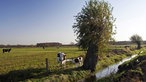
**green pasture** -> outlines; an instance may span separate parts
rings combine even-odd
[[[44,49],[40,47],[31,48],[27,47],[28,48],[12,48],[11,52],[9,53],[4,53],[2,52],[2,48],[0,48],[0,82],[4,82],[8,81],[15,82],[21,81],[28,82],[32,81],[34,82],[36,81],[43,82],[49,79],[50,81],[54,81],[55,79],[55,82],[58,80],[59,80],[58,82],[62,80],[64,81],[65,80],[66,82],[66,78],[68,78],[70,78],[70,80],[70,81],[74,81],[74,80],[79,78],[76,77],[76,75],[80,75],[78,77],[83,78],[83,76],[81,77],[80,76],[85,74],[88,72],[83,71],[77,72],[78,69],[76,69],[74,64],[68,65],[67,63],[66,67],[63,67],[58,64],[56,59],[58,51],[59,52],[63,52],[67,55],[67,59],[68,58],[76,57],[80,55],[84,55],[85,53],[85,52],[80,50],[76,47],[59,47],[61,48],[53,47],[47,47]],[[49,66],[49,71],[46,71],[46,64],[45,59],[48,58]],[[74,78],[71,78],[73,76],[75,76]],[[58,77],[57,79],[55,78]]]
[[[55,66],[55,65],[57,66],[58,64],[56,60],[56,54],[59,52],[64,52],[67,56],[67,58],[76,57],[82,54],[84,54],[83,51],[78,50],[78,48],[76,47],[62,47],[58,48],[54,47],[48,47],[44,49],[40,47],[41,48],[12,48],[11,52],[9,53],[2,53],[2,49],[0,49],[0,74],[4,74],[14,70],[19,70],[31,68],[45,68],[45,58],[48,58],[49,64],[51,66]]]
[[[64,46],[59,48],[57,47],[46,47],[44,50],[42,47],[38,47],[30,48],[29,47],[25,48],[12,48],[11,52],[9,53],[4,53],[2,52],[2,48],[0,48],[0,82],[41,82],[75,82],[78,80],[83,78],[88,75],[90,71],[79,69],[81,68],[76,68],[74,64],[70,63],[66,63],[68,64],[64,66],[60,66],[57,62],[56,57],[58,52],[63,52],[67,55],[67,59],[68,58],[76,57],[80,55],[85,55],[85,52],[81,50],[74,46],[66,47]],[[97,71],[108,66],[109,65],[119,61],[129,55],[125,54],[117,55],[113,54],[109,54],[109,56],[108,57],[104,56],[101,55],[97,65],[96,70]],[[49,71],[46,71],[46,64],[45,59],[48,58],[49,66]],[[119,49],[123,49],[121,48],[116,48]],[[113,46],[112,50],[114,48]]]

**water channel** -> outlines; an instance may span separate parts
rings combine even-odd
[[[137,56],[138,55],[133,55],[129,57],[128,57],[117,63],[109,66],[99,71],[94,75],[89,78],[85,78],[81,80],[77,81],[80,82],[92,82],[99,79],[107,76],[111,74],[112,73],[116,73],[118,70],[118,66],[122,64],[127,61],[128,61]]]

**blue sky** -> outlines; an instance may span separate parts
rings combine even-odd
[[[0,44],[35,44],[41,42],[60,42],[64,44],[67,44],[71,42],[75,42],[76,36],[73,31],[72,26],[75,21],[74,18],[81,9],[87,0],[0,0]],[[117,34],[114,36],[117,41],[125,40],[129,40],[129,37],[135,34],[141,35],[143,39],[146,40],[146,34],[145,29],[146,25],[145,21],[146,17],[146,1],[144,0],[106,0],[114,7],[113,11],[113,15],[116,19],[115,23],[117,27]]]

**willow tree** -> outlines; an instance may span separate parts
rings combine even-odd
[[[87,2],[86,3],[83,7],[81,11],[81,12],[78,13],[77,16],[75,16],[76,21],[73,26],[74,32],[76,33],[77,37],[77,39],[79,47],[85,50],[87,50],[86,56],[82,67],[85,69],[90,70],[93,72],[95,70],[98,59],[98,55],[102,55],[101,54],[107,47],[109,42],[111,38],[114,33],[113,29],[115,28],[114,23],[115,19],[112,14],[113,7],[111,7],[111,6],[108,2],[95,0],[91,0]]]
[[[142,41],[142,37],[136,34],[134,36],[133,34],[130,38],[130,39],[132,42],[137,44],[137,49],[140,49],[141,48],[141,44],[143,40]]]

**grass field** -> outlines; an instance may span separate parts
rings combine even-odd
[[[12,51],[9,53],[2,53],[2,49],[0,49],[0,74],[3,78],[4,75],[6,77],[7,75],[11,79],[11,77],[15,77],[13,79],[15,80],[23,80],[28,79],[32,77],[32,78],[41,76],[42,73],[45,73],[45,59],[48,58],[49,64],[49,70],[55,72],[59,71],[57,70],[62,70],[56,60],[56,54],[59,52],[63,52],[67,55],[67,59],[68,58],[76,57],[82,54],[84,54],[84,52],[80,50],[76,47],[62,47],[58,48],[54,47],[48,47],[44,49],[42,48],[12,48]],[[70,67],[66,67],[67,70]],[[12,75],[16,75],[16,77],[14,76],[10,76]],[[20,78],[19,78],[20,76],[24,76]],[[24,74],[19,74],[22,73]]]
[[[85,52],[80,50],[76,47],[59,47],[61,48],[53,47],[48,47],[44,49],[42,48],[38,48],[34,47],[36,48],[12,48],[12,51],[9,53],[2,53],[2,47],[0,50],[0,82],[19,82],[17,81],[26,82],[61,82],[59,81],[68,82],[74,82],[84,77],[89,74],[89,71],[77,69],[74,64],[69,64],[64,67],[59,66],[59,65],[56,60],[56,56],[58,52],[64,52],[67,56],[67,58],[77,57],[77,56],[86,54],[85,53]],[[98,62],[97,67],[97,71],[109,65],[121,60],[123,58],[127,56],[124,54],[120,54],[122,55],[112,55],[109,57],[104,57]],[[48,58],[49,64],[49,72],[47,72],[45,68],[46,64],[44,59]]]
[[[44,68],[45,66],[45,58],[48,58],[50,66],[55,65],[53,66],[58,65],[56,59],[56,54],[61,51],[62,52],[66,53],[67,54],[67,58],[74,57],[76,57],[81,54],[84,54],[83,51],[79,51],[77,47],[65,47],[57,49],[56,47],[53,47],[49,48],[44,48],[46,49],[38,48],[12,48],[12,51],[9,53],[2,53],[2,50],[0,50],[1,51],[0,54],[0,74],[8,73],[10,71],[14,70],[18,70],[30,68]]]

